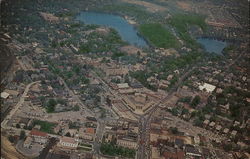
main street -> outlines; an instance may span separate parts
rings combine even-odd
[[[183,81],[196,67],[194,67],[188,71],[181,76],[178,81],[175,85],[170,91],[167,95],[154,105],[148,112],[141,116],[139,121],[140,125],[139,130],[139,145],[137,157],[139,159],[145,159],[150,158],[150,152],[149,154],[150,144],[150,136],[149,138],[150,132],[150,124],[151,118],[153,114],[159,107],[159,105],[163,103],[172,97],[176,91],[181,85],[181,84]]]

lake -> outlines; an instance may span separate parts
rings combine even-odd
[[[212,52],[219,54],[221,54],[223,49],[227,46],[227,43],[222,41],[213,39],[205,38],[197,38],[197,41],[204,46],[205,50],[210,53],[214,53]]]
[[[146,41],[141,37],[139,36],[137,31],[134,27],[134,26],[128,23],[125,19],[120,16],[109,14],[104,13],[88,12],[81,12],[76,18],[76,19],[85,23],[86,24],[92,24],[110,27],[115,29],[117,31],[124,41],[126,41],[131,44],[134,45],[141,47],[146,47],[147,45]]]

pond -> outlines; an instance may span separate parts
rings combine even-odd
[[[89,12],[81,12],[76,18],[76,19],[85,23],[86,24],[92,24],[110,27],[115,29],[117,31],[124,41],[126,41],[132,45],[135,45],[141,47],[146,47],[147,45],[146,41],[141,37],[138,34],[137,30],[135,29],[133,25],[129,24],[125,19],[119,16],[110,14],[103,13]]]
[[[205,38],[197,38],[197,41],[204,46],[204,47],[207,52],[212,53],[221,54],[223,49],[227,46],[227,43],[222,41],[213,39]]]

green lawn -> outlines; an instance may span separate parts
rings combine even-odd
[[[47,121],[35,120],[33,124],[35,126],[36,125],[40,125],[41,127],[40,131],[44,132],[51,133],[53,134],[54,132],[53,131],[53,127],[57,124],[48,122]]]
[[[92,145],[83,143],[80,143],[79,146],[87,147],[92,148]]]
[[[139,30],[140,34],[144,36],[150,43],[157,47],[166,48],[176,48],[180,46],[177,40],[173,34],[169,31],[162,25],[158,23],[152,23],[148,24],[142,24],[139,26]]]

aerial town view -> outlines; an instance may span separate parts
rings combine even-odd
[[[0,0],[1,6],[0,48],[1,98],[1,159],[250,159],[250,49],[249,0]]]

